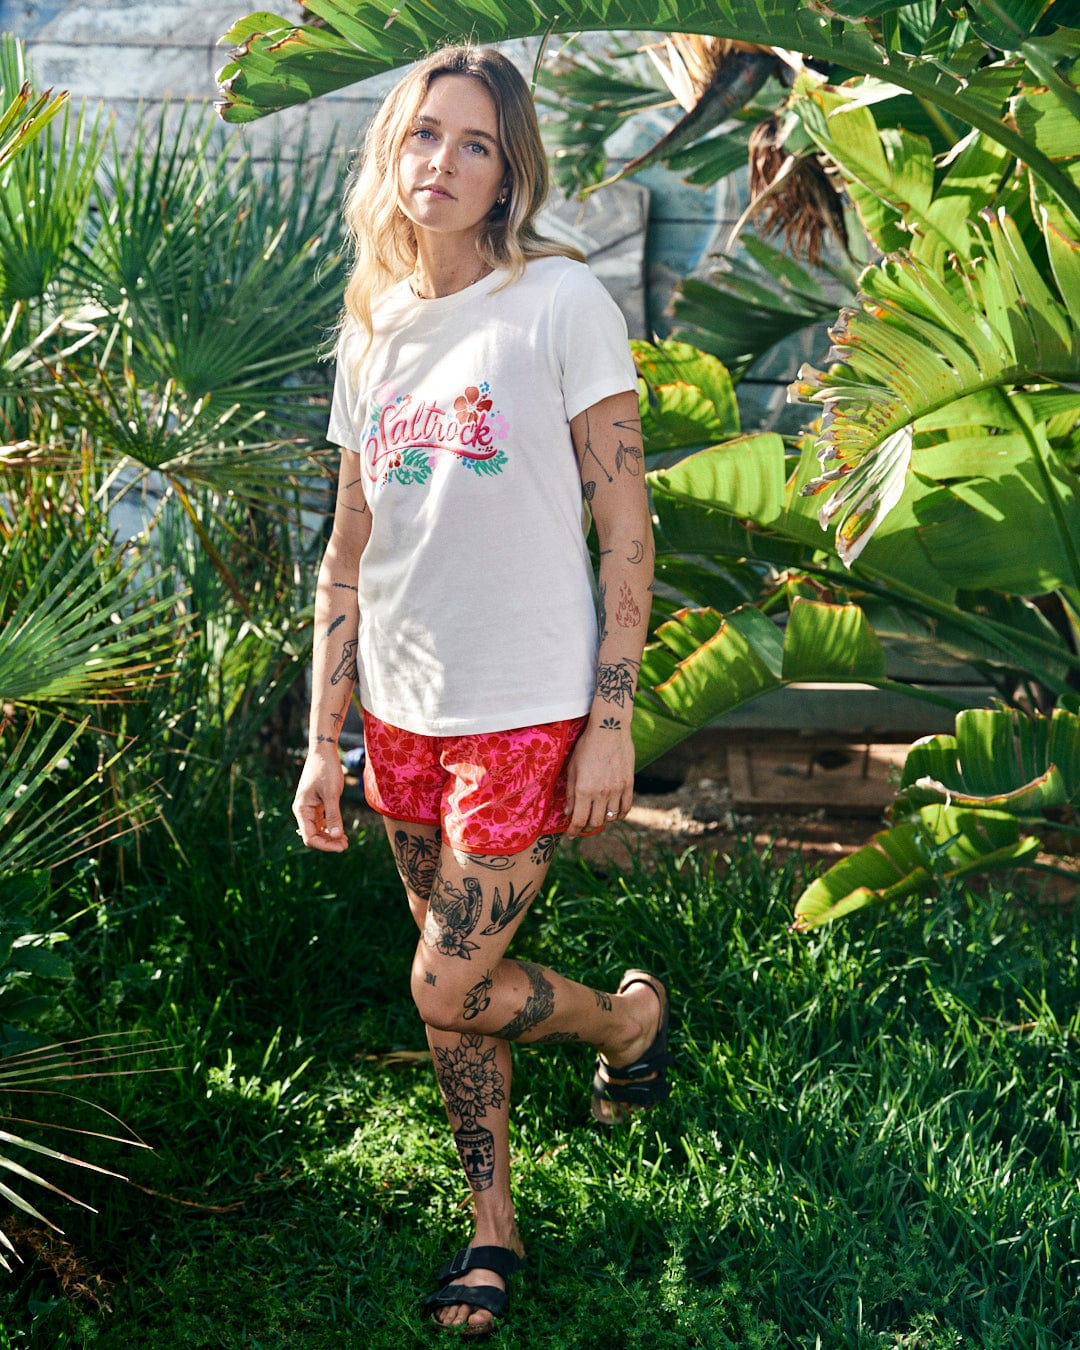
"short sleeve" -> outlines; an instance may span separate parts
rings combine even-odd
[[[361,446],[361,439],[356,430],[353,414],[356,393],[348,376],[349,364],[346,353],[347,342],[344,335],[338,344],[335,356],[336,363],[335,380],[327,433],[328,442],[359,452]]]
[[[611,296],[585,265],[579,264],[570,268],[560,282],[554,301],[553,333],[561,376],[564,407],[568,422],[595,403],[611,395],[637,389],[637,375],[630,352],[625,320]]]

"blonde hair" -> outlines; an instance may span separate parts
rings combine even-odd
[[[354,319],[370,344],[372,333],[372,306],[376,297],[414,271],[418,250],[412,223],[399,209],[397,164],[401,148],[432,81],[443,75],[467,75],[481,82],[495,104],[500,146],[505,160],[509,185],[504,203],[494,206],[477,241],[477,255],[488,267],[509,269],[509,282],[520,277],[529,258],[561,255],[583,261],[581,251],[539,234],[534,220],[546,200],[549,185],[548,166],[532,97],[526,82],[511,61],[494,48],[448,45],[425,58],[392,90],[366,132],[360,166],[345,194],[344,217],[352,248],[352,267],[345,290],[343,322]]]

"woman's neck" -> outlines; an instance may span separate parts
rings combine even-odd
[[[467,247],[453,250],[419,248],[415,265],[409,279],[410,288],[417,297],[424,299],[440,298],[465,289],[479,281],[493,270],[478,254],[471,240]]]

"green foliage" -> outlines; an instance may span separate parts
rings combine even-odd
[[[707,34],[802,54],[855,73],[887,82],[922,100],[957,125],[977,128],[1028,163],[1072,212],[1080,216],[1080,189],[1053,160],[1002,120],[1002,107],[1018,80],[1006,57],[1018,54],[1030,79],[1061,61],[1063,38],[1048,1],[1026,8],[1022,18],[994,23],[959,21],[945,3],[919,7],[882,5],[868,15],[864,4],[844,6],[827,14],[793,0],[727,0],[719,5],[683,0],[661,12],[633,0],[591,0],[574,8],[574,31],[651,30]],[[218,76],[223,88],[222,114],[228,121],[245,122],[324,94],[413,59],[445,41],[468,39],[478,44],[557,31],[564,18],[558,8],[535,0],[497,0],[482,5],[456,0],[441,6],[437,15],[424,6],[383,0],[305,0],[304,7],[323,22],[319,27],[298,27],[271,13],[259,12],[237,22],[224,37],[236,48]],[[1056,77],[1054,97],[1067,97],[1068,82]]]
[[[1075,854],[1080,835],[1080,723],[1073,698],[1047,715],[1005,708],[964,710],[956,717],[955,734],[926,737],[913,745],[906,758],[889,828],[875,835],[873,843],[836,865],[804,891],[796,905],[796,922],[802,929],[817,926],[873,903],[902,901],[927,893],[943,882],[1017,867],[1063,876],[1075,884],[1075,871],[1046,860],[1054,852]]]
[[[174,840],[209,805],[249,791],[253,753],[305,662],[304,577],[312,539],[303,509],[318,504],[325,471],[309,444],[321,431],[319,348],[336,315],[340,283],[335,214],[337,156],[332,144],[316,157],[301,145],[302,176],[276,160],[264,176],[218,135],[210,110],[165,111],[158,126],[141,125],[124,153],[84,112],[31,92],[21,46],[5,38],[0,54],[0,433],[0,1043],[0,1113],[22,1124],[0,1132],[0,1174],[68,1198],[42,1169],[73,1165],[110,1175],[117,1143],[135,1143],[69,1091],[76,1080],[146,1071],[153,1043],[138,1029],[71,1034],[85,1020],[79,1002],[60,1003],[74,970],[55,948],[68,934],[50,912],[80,858],[106,879],[122,876],[152,851],[152,827]],[[18,1189],[0,1182],[0,1194],[41,1233],[56,1226]],[[54,1130],[75,1131],[79,1157],[45,1142]],[[0,1233],[0,1263],[13,1239]]]
[[[1071,13],[1043,0],[1007,7],[978,0],[960,11],[946,3],[805,6],[790,0],[676,4],[663,12],[604,2],[574,12],[576,30],[647,30],[719,36],[812,58],[774,111],[785,171],[816,154],[839,180],[872,248],[886,255],[861,273],[833,266],[827,280],[755,242],[714,282],[686,281],[675,298],[676,336],[722,359],[736,379],[761,352],[844,303],[825,370],[804,369],[793,392],[823,412],[815,435],[794,446],[710,424],[687,379],[659,377],[641,391],[648,452],[657,518],[658,576],[655,641],[647,648],[634,731],[643,764],[711,718],[795,678],[889,683],[889,644],[935,645],[976,669],[1002,697],[1038,707],[1068,691],[1076,678],[1080,567],[1076,504],[1080,433],[1077,405],[1080,203],[1075,30]],[[265,12],[239,22],[229,36],[239,47],[222,73],[225,118],[241,122],[313,97],[465,34],[479,42],[549,31],[561,20],[534,0],[444,6],[439,15],[382,0],[309,0],[323,27],[299,29]],[[567,115],[547,119],[551,142],[581,167],[563,175],[588,188],[604,176],[603,142],[638,110],[658,107],[659,86],[641,57],[623,50],[613,63],[558,54],[541,87],[567,95]],[[729,74],[720,67],[693,91],[697,106],[631,168],[659,157],[708,182],[737,167],[741,135],[761,107],[743,109],[734,142],[716,133]],[[714,381],[684,342],[679,361]],[[675,466],[665,452],[676,446],[696,452]]]

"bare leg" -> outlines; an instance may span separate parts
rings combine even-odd
[[[660,1013],[658,999],[646,985],[635,985],[623,996],[595,990],[533,963],[508,960],[503,954],[544,880],[557,838],[548,835],[520,854],[505,857],[459,853],[443,845],[432,877],[425,842],[433,830],[416,843],[417,827],[387,821],[387,829],[421,934],[413,965],[412,994],[425,1024],[447,1113],[473,1197],[476,1223],[472,1245],[498,1245],[523,1254],[510,1190],[508,1130],[511,1068],[509,1040],[531,1043],[583,1041],[598,1047],[612,1065],[631,1063],[655,1037]],[[442,1323],[481,1326],[491,1319],[488,1311],[463,1304],[444,1310]],[[504,1285],[496,1273],[477,1269],[463,1274],[455,1283]]]

